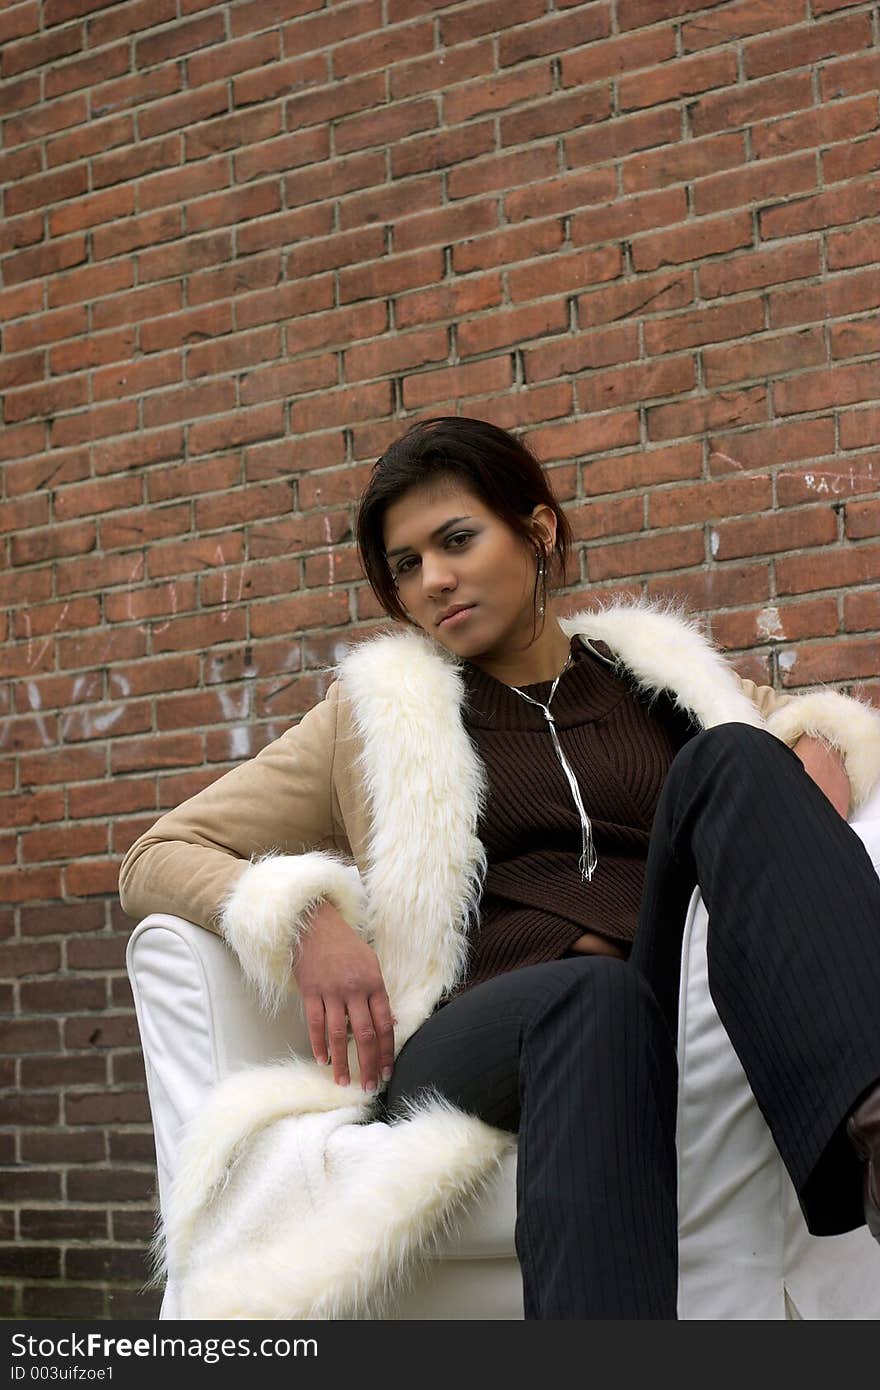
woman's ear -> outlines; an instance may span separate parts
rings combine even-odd
[[[557,524],[556,516],[552,509],[545,504],[539,504],[532,512],[533,531],[536,543],[547,551],[552,550],[555,544]]]

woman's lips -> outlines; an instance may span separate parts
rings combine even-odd
[[[440,624],[441,627],[445,627],[456,626],[466,618],[473,610],[474,605],[460,610],[444,620]]]

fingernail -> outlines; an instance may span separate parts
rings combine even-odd
[[[346,1074],[339,1077],[338,1084],[342,1086],[346,1086],[350,1084],[350,1076]]]
[[[386,1082],[391,1078],[392,1072],[391,1067],[387,1066],[382,1069],[381,1077],[384,1082]]]
[[[376,1081],[370,1080],[365,1083],[365,1090],[368,1092],[374,1092],[376,1088]]]

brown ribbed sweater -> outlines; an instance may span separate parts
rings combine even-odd
[[[592,827],[598,865],[589,884],[581,880],[578,867],[581,844],[580,819],[542,710],[522,699],[510,687],[465,661],[463,670],[466,692],[463,721],[488,773],[489,795],[477,830],[489,860],[466,977],[448,997],[454,997],[504,971],[561,957],[585,930],[627,942],[634,936],[644,878],[649,834],[659,794],[673,756],[696,730],[665,693],[652,702],[634,691],[634,683],[596,655],[575,634],[571,643],[573,663],[560,679],[550,707],[562,748],[574,771]],[[546,704],[553,680],[519,688]],[[609,650],[596,641],[595,648],[608,658]]]

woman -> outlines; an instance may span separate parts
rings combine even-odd
[[[326,697],[287,735],[164,818],[125,856],[120,883],[127,912],[172,911],[221,932],[270,1007],[278,1006],[296,980],[317,1062],[330,1061],[336,1095],[303,1101],[302,1114],[351,1102],[357,1075],[366,1115],[404,1123],[427,1096],[518,1140],[518,1244],[527,1318],[674,1317],[676,1292],[675,1024],[682,929],[689,895],[698,883],[710,912],[709,956],[713,995],[816,1234],[847,1230],[876,1213],[880,1101],[880,882],[844,816],[867,797],[880,775],[880,716],[831,691],[791,698],[740,680],[685,619],[638,603],[556,619],[548,600],[553,577],[564,584],[570,529],[536,460],[511,435],[479,420],[443,418],[415,425],[380,458],[359,506],[357,540],[365,573],[384,610],[404,627],[363,643],[342,661]]]

